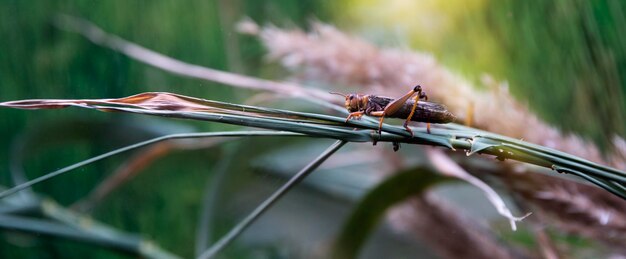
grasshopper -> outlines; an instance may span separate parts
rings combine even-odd
[[[453,122],[456,118],[445,106],[437,103],[429,102],[426,94],[422,89],[420,85],[417,85],[407,93],[401,97],[396,99],[374,95],[354,94],[345,94],[334,92],[330,93],[345,96],[345,107],[350,113],[346,119],[346,122],[353,118],[359,119],[364,115],[380,117],[379,128],[378,132],[381,133],[383,122],[385,117],[396,118],[406,118],[403,126],[413,137],[413,132],[408,126],[409,121],[427,122],[427,132],[430,133],[430,123],[434,123],[443,124]]]

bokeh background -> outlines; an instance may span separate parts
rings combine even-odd
[[[183,61],[216,69],[276,80],[285,80],[285,68],[264,58],[266,50],[258,39],[236,32],[236,23],[246,16],[260,24],[272,24],[284,28],[309,28],[311,21],[321,21],[381,46],[431,53],[441,64],[472,82],[478,82],[485,73],[500,81],[508,81],[512,95],[541,118],[566,132],[580,134],[600,147],[603,152],[611,152],[613,135],[626,136],[626,43],[626,6],[620,1],[501,1],[487,0],[453,1],[356,0],[336,1],[239,0],[191,1],[8,1],[0,1],[0,101],[39,98],[112,98],[150,91],[165,91],[209,99],[243,103],[256,92],[174,75],[138,62],[112,50],[95,45],[79,35],[58,29],[52,22],[56,15],[67,14],[91,21],[107,31],[148,48]],[[175,150],[152,161],[133,179],[85,212],[113,227],[151,239],[165,249],[185,258],[195,256],[196,228],[200,216],[210,217],[210,240],[215,240],[282,183],[285,175],[296,171],[333,141],[321,140],[254,138],[239,140],[212,147]],[[151,118],[74,109],[35,111],[0,109],[0,185],[11,187],[10,162],[19,161],[29,179],[118,147],[167,133],[227,130],[235,127],[218,124]],[[352,205],[379,178],[368,174],[340,180],[337,170],[298,188],[224,253],[225,258],[270,258],[315,257],[342,224]],[[81,242],[2,230],[0,234],[0,257],[5,258],[126,258],[132,255]],[[82,199],[99,183],[124,163],[132,155],[122,155],[105,160],[35,186],[33,190],[68,207]],[[505,221],[485,212],[491,209],[477,191],[468,190],[463,186],[454,186],[442,191],[467,208],[467,212],[477,218],[490,218],[494,229],[507,232],[503,238],[521,246],[532,246],[535,242],[524,229],[511,233]],[[396,234],[383,224],[373,237],[362,255],[371,258],[381,255],[433,257],[429,250],[408,237]],[[580,237],[558,236],[562,242],[595,251],[602,250]],[[320,109],[293,100],[285,100],[269,106],[311,111]],[[211,209],[209,215],[200,213],[208,199]],[[341,89],[341,85],[329,85],[328,89]],[[338,190],[323,187],[334,184]]]

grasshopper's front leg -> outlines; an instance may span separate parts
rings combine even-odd
[[[350,119],[354,117],[354,118],[359,119],[364,115],[364,112],[362,111],[356,111],[358,112],[353,112],[348,115],[345,122],[347,123]]]

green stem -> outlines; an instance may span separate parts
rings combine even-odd
[[[230,137],[253,136],[305,136],[297,133],[287,132],[252,131],[233,131],[231,132],[218,132],[196,133],[172,134],[159,137],[127,146],[93,157],[63,168],[26,182],[4,191],[0,192],[0,199],[38,183],[68,172],[72,170],[112,156],[121,153],[149,145],[171,139],[194,138],[219,137]]]
[[[340,148],[347,143],[346,141],[338,140],[319,156],[294,176],[285,184],[271,195],[271,196],[258,206],[250,214],[234,227],[230,231],[211,247],[203,252],[198,258],[204,259],[213,257],[228,245],[265,212],[269,208],[294,186],[300,182]]]

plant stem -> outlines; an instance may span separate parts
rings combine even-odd
[[[26,182],[4,191],[0,192],[0,199],[38,183],[44,181],[75,169],[112,156],[117,154],[167,140],[173,139],[190,138],[221,137],[261,136],[305,136],[301,134],[289,132],[255,131],[233,131],[231,132],[216,132],[194,133],[175,134],[167,135],[155,138],[124,147],[93,157],[63,168]]]
[[[320,165],[336,151],[348,142],[342,140],[338,140],[318,157],[310,163],[276,191],[267,199],[257,207],[250,214],[234,227],[230,231],[211,247],[201,254],[198,258],[204,259],[213,257],[228,245],[257,219],[280,198],[293,187],[300,182]]]

